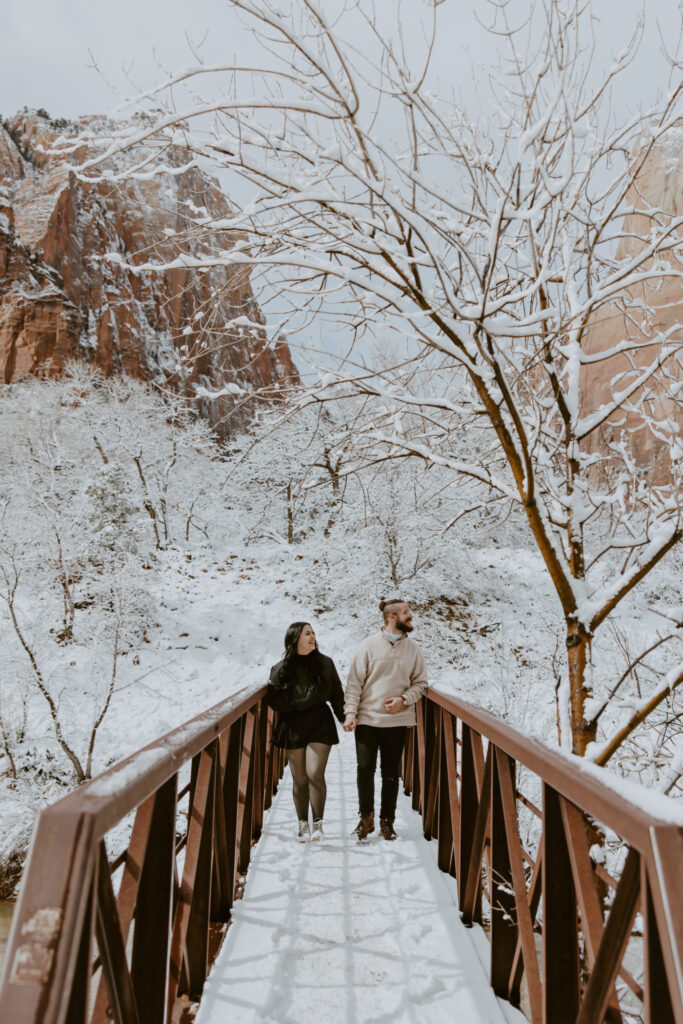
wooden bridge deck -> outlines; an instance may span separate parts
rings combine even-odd
[[[205,987],[197,1019],[198,1024],[248,1024],[267,1021],[279,1024],[308,1024],[324,1018],[332,1024],[452,1022],[456,1007],[458,1020],[472,1024],[510,1024],[525,1021],[523,1015],[495,996],[488,982],[489,943],[479,928],[466,929],[458,918],[456,881],[437,869],[436,842],[425,843],[421,821],[401,792],[397,825],[400,839],[391,845],[375,835],[360,846],[350,834],[356,819],[355,755],[352,738],[345,736],[332,753],[328,769],[328,800],[325,842],[300,845],[295,840],[290,774],[287,769],[272,808],[265,817],[263,836],[254,850],[243,899],[235,904],[228,934]]]

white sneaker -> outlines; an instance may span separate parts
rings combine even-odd
[[[309,822],[307,821],[300,820],[298,824],[298,836],[299,842],[306,842],[311,839],[311,832]]]
[[[323,825],[323,819],[314,819],[313,824],[312,833],[311,837],[312,841],[319,841],[324,838]]]

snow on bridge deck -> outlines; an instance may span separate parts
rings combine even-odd
[[[312,1024],[324,1019],[331,1024],[429,1023],[457,1021],[463,1024],[523,1024],[524,1016],[494,996],[487,979],[488,942],[479,928],[466,929],[459,919],[454,880],[437,870],[435,842],[424,842],[420,821],[401,792],[396,823],[400,838],[391,844],[374,835],[361,845],[350,834],[356,822],[355,752],[352,737],[344,736],[332,752],[327,770],[328,792],[324,843],[299,844],[295,839],[295,817],[291,796],[291,777],[287,769],[272,808],[266,815],[262,837],[254,850],[243,899],[235,903],[231,927],[205,987],[196,1024],[271,1024]]]

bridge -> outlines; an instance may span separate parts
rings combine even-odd
[[[431,688],[420,704],[403,756],[402,840],[359,847],[346,841],[356,813],[348,766],[330,786],[334,826],[323,850],[291,845],[291,812],[277,786],[285,786],[283,753],[271,744],[272,718],[262,688],[240,692],[146,747],[41,813],[27,862],[0,985],[1,1018],[13,1024],[171,1024],[308,1019],[295,1004],[297,992],[309,1001],[311,1019],[330,1014],[321,980],[332,984],[345,1021],[395,1020],[391,993],[413,1003],[406,1020],[443,1020],[444,1001],[450,1000],[448,1016],[470,1023],[524,1020],[539,1024],[594,1024],[642,1020],[650,1024],[683,1024],[683,827],[646,795],[637,803],[597,770],[527,737],[481,709]],[[356,916],[316,934],[313,920],[340,889],[357,902]],[[272,917],[283,893],[292,917],[285,929]],[[400,855],[402,868],[386,873],[380,858]],[[292,977],[300,962],[310,975],[310,987]],[[411,974],[403,966],[413,958],[422,966]],[[401,959],[401,928],[409,938]],[[438,1002],[441,1016],[429,1015]]]

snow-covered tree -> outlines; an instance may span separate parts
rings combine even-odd
[[[339,384],[371,399],[361,437],[387,456],[410,454],[467,477],[522,512],[556,592],[566,624],[568,686],[566,700],[573,749],[582,755],[596,738],[596,721],[591,712],[590,664],[592,639],[625,598],[681,539],[679,422],[682,334],[679,322],[662,331],[652,327],[651,307],[659,282],[681,279],[681,216],[650,205],[638,191],[639,172],[658,145],[680,129],[681,68],[673,61],[659,98],[645,110],[616,120],[610,105],[621,76],[637,51],[639,32],[604,74],[592,65],[590,2],[550,0],[531,5],[520,25],[508,0],[488,0],[491,42],[503,51],[487,87],[480,82],[481,112],[476,117],[461,108],[437,81],[429,63],[439,40],[439,0],[426,4],[433,24],[422,46],[361,0],[339,5],[333,15],[313,0],[233,0],[233,8],[251,23],[265,58],[260,66],[191,67],[165,81],[147,97],[161,113],[112,137],[100,160],[81,173],[117,175],[105,163],[118,151],[144,141],[162,156],[169,144],[242,177],[255,187],[254,199],[217,227],[242,233],[231,249],[180,260],[186,266],[247,266],[266,279],[285,320],[327,310],[357,340],[373,330],[393,347],[393,363],[376,365],[358,345],[310,391],[309,400],[324,401]],[[591,438],[625,409],[670,448],[671,479],[655,487],[631,459],[628,438],[618,427],[609,452],[596,451]],[[598,410],[582,407],[581,379],[617,353],[627,361]],[[589,352],[586,341],[590,325],[617,312],[629,326],[615,349]],[[465,426],[475,457],[453,455],[453,434]],[[620,251],[634,206],[640,215],[639,239]],[[683,681],[680,663],[667,678],[667,693]],[[400,422],[409,413],[422,429],[405,432]],[[216,94],[209,83],[228,79],[226,91]],[[601,460],[608,463],[608,486],[596,467]],[[186,86],[192,102],[178,100]]]
[[[26,707],[31,709],[30,743],[41,734],[47,757],[53,736],[76,782],[91,776],[97,736],[118,684],[121,657],[141,644],[150,620],[149,572],[157,550],[183,537],[191,514],[200,525],[220,517],[222,505],[212,494],[221,479],[219,452],[205,427],[184,415],[178,398],[164,400],[137,380],[105,380],[88,368],[74,365],[61,381],[29,381],[6,388],[0,408],[3,447],[0,457],[0,490],[3,496],[0,530],[0,633],[5,654],[5,673],[0,685],[0,745],[12,776],[22,769],[17,746],[27,740]]]

